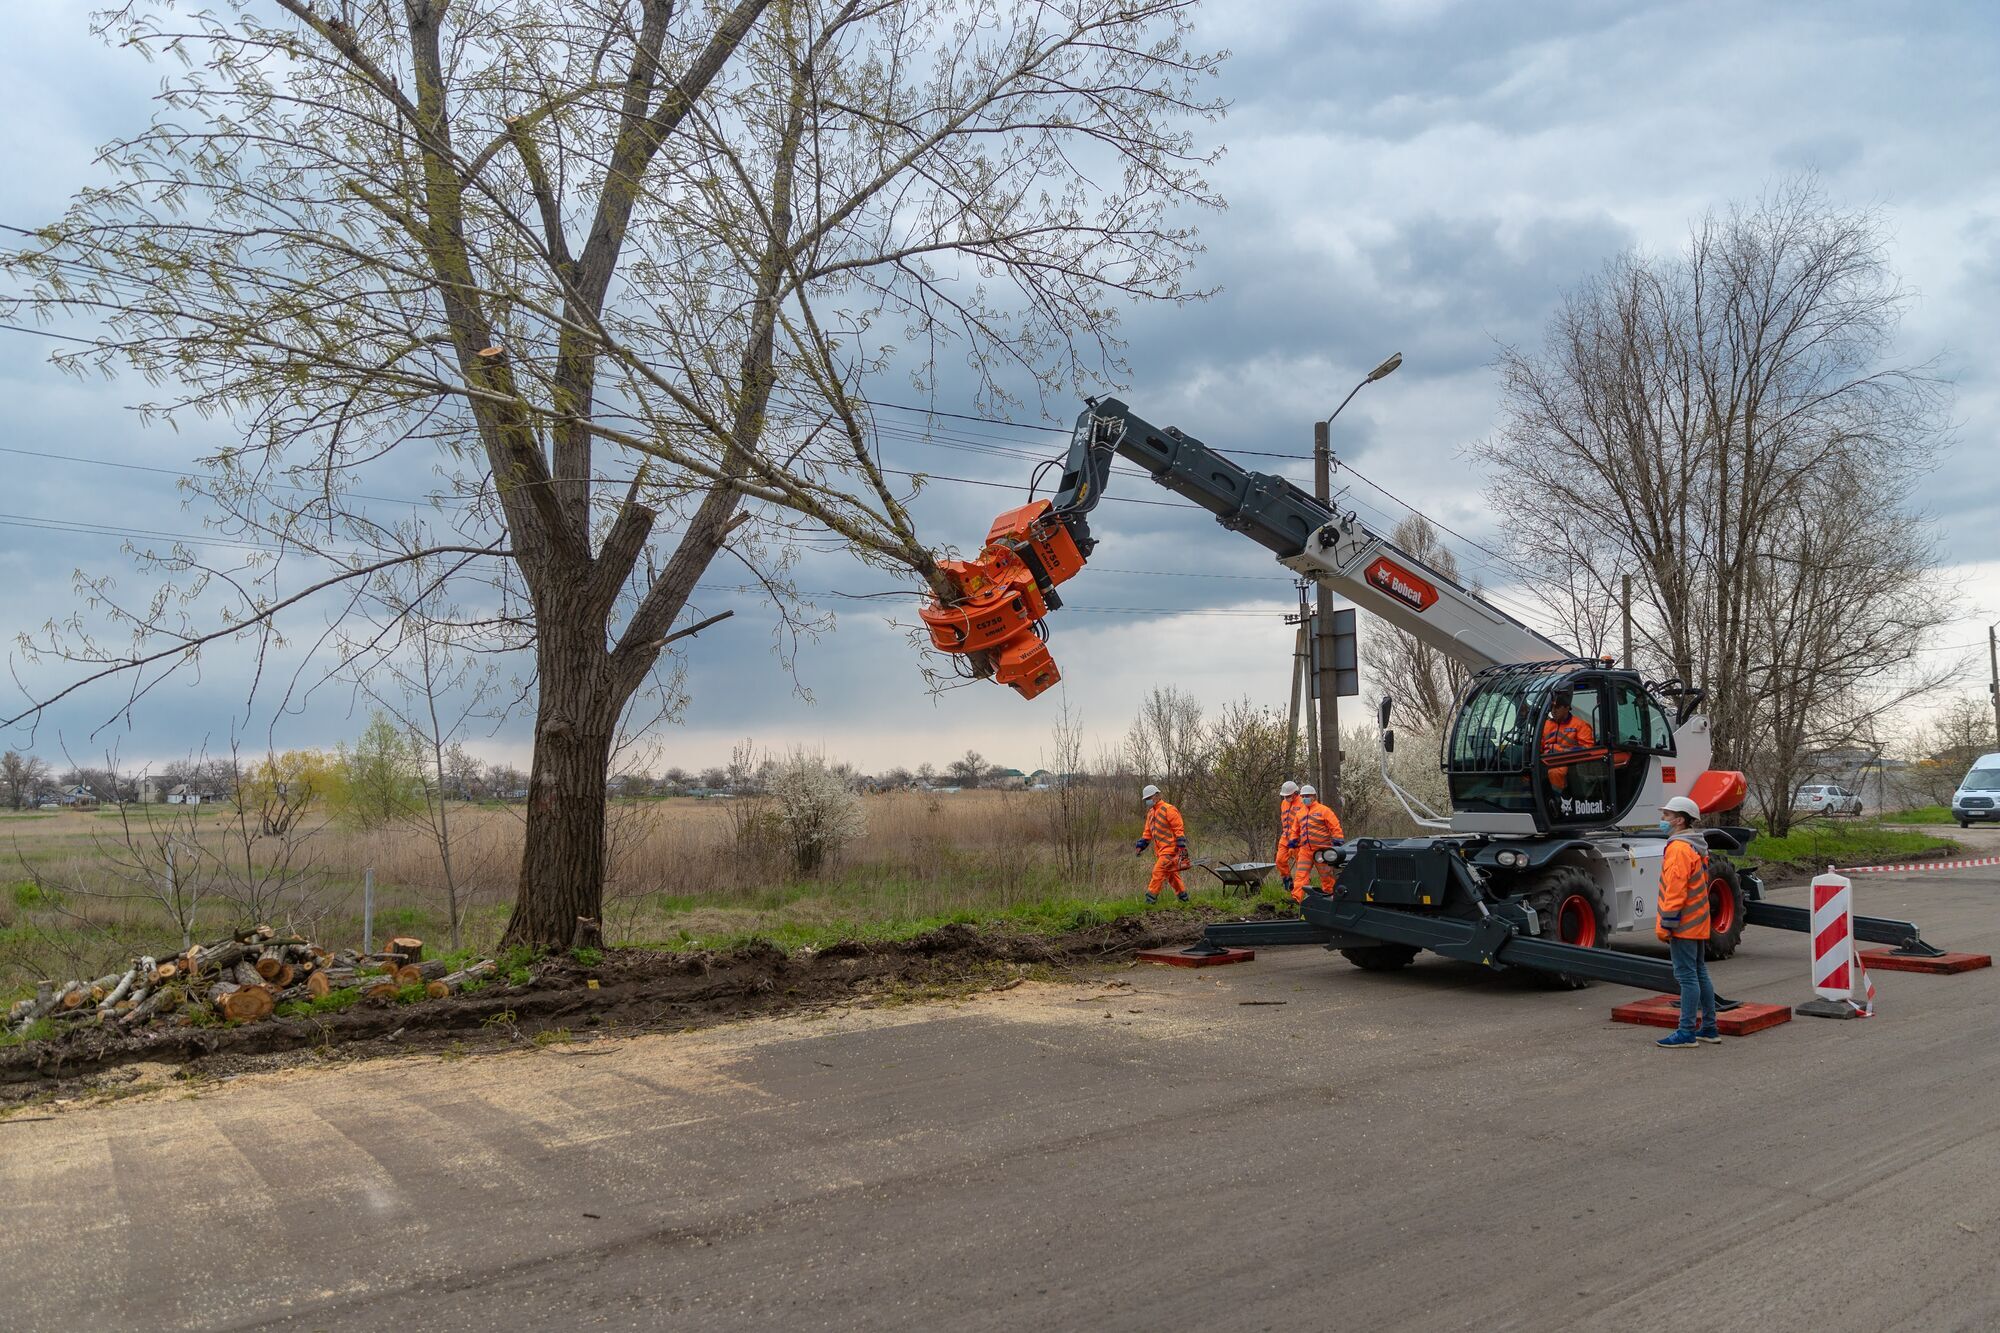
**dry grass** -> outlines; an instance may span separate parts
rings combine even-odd
[[[1061,866],[1054,838],[1054,802],[1050,793],[973,791],[950,794],[890,793],[863,798],[866,831],[814,879],[797,879],[755,835],[754,801],[678,799],[617,803],[609,809],[611,857],[606,887],[606,933],[619,942],[714,943],[756,933],[801,943],[844,933],[868,934],[941,919],[980,919],[1068,904],[1129,901],[1142,889],[1150,862],[1131,855],[1141,814],[1119,808],[1112,792],[1100,852],[1077,876]],[[37,975],[98,973],[135,952],[173,948],[179,940],[158,905],[135,895],[114,864],[122,826],[109,812],[0,817],[16,865],[14,885],[0,894],[0,993],[13,993]],[[418,828],[361,831],[329,826],[307,834],[295,855],[312,866],[312,877],[285,906],[292,922],[333,940],[360,939],[362,872],[376,872],[376,935],[411,931],[442,945],[448,936],[444,881],[434,843]],[[460,880],[472,886],[463,942],[473,949],[490,949],[504,926],[521,849],[522,826],[519,808],[469,806],[452,812]],[[228,903],[212,902],[202,911],[203,930],[217,935],[234,923]],[[221,837],[219,813],[202,817],[203,842]]]

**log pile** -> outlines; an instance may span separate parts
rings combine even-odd
[[[191,1023],[210,1018],[246,1023],[268,1018],[288,1002],[321,1000],[352,990],[352,1002],[387,1001],[401,996],[406,988],[421,986],[427,999],[457,994],[467,983],[492,979],[498,969],[491,959],[454,972],[438,960],[422,960],[423,941],[410,936],[390,939],[379,954],[366,955],[351,949],[331,950],[296,935],[281,935],[270,926],[261,925],[161,961],[150,955],[133,959],[125,972],[62,984],[42,982],[33,997],[16,1002],[7,1014],[6,1031],[22,1036],[45,1019],[61,1030],[96,1025],[128,1032],[169,1014]]]

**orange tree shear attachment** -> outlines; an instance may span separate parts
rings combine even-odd
[[[1049,500],[1039,500],[1002,514],[992,524],[981,552],[971,561],[942,561],[939,566],[958,590],[949,604],[931,603],[920,611],[936,649],[970,658],[976,676],[991,675],[1030,700],[1057,682],[1061,676],[1041,637],[1042,617],[1062,604],[1053,587],[1081,570],[1085,559],[1067,525],[1053,513]]]

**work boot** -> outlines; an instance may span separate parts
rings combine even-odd
[[[1698,1038],[1694,1033],[1682,1030],[1677,1030],[1667,1036],[1656,1041],[1656,1046],[1665,1049],[1678,1049],[1691,1048],[1698,1044]]]
[[[1158,895],[1151,893],[1145,894],[1145,904],[1149,907],[1157,906],[1158,902]]]
[[[1181,903],[1187,903],[1191,901],[1190,896],[1187,892],[1181,891],[1176,894],[1177,901]]]

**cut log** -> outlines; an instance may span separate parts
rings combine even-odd
[[[259,977],[267,981],[273,981],[286,966],[279,952],[266,950],[255,962],[253,966]]]
[[[333,986],[325,972],[315,972],[306,978],[305,987],[306,993],[312,998],[322,998],[331,992]]]
[[[226,973],[247,955],[249,947],[243,943],[233,940],[199,948],[191,952],[188,969],[189,973],[196,975],[209,972]]]
[[[297,970],[290,963],[282,963],[276,970],[275,974],[266,978],[267,984],[276,989],[282,990],[292,986],[297,978]]]
[[[398,987],[418,984],[422,984],[425,980],[420,968],[412,963],[396,968],[392,974]]]
[[[240,986],[252,986],[260,984],[263,978],[252,963],[245,961],[240,961],[235,965],[231,978]]]
[[[170,960],[156,967],[153,979],[156,983],[170,981],[179,975],[180,968],[175,961]]]
[[[225,995],[217,1005],[223,1017],[232,1021],[247,1022],[260,1020],[271,1015],[275,1006],[273,997],[267,989],[260,985],[241,987]]]
[[[175,988],[163,988],[153,992],[143,1003],[137,1005],[117,1020],[121,1026],[129,1029],[140,1025],[157,1015],[178,1008],[183,994]]]
[[[58,1004],[65,1011],[79,1008],[87,1003],[91,993],[90,988],[80,983],[73,983],[65,989]],[[125,990],[121,989],[112,993],[121,997]]]
[[[16,1018],[13,1029],[16,1034],[24,1032],[35,1022],[57,1006],[60,994],[51,981],[38,982],[36,995],[25,1011]]]
[[[455,992],[467,982],[488,979],[497,972],[497,965],[491,960],[485,960],[468,968],[448,974],[440,979],[451,991]]]
[[[384,947],[385,953],[397,956],[403,964],[415,964],[422,960],[423,941],[419,938],[398,936],[387,940]]]
[[[428,981],[425,985],[425,991],[427,998],[433,999],[447,997],[451,992],[451,988],[440,979]]]
[[[420,979],[426,982],[442,979],[450,969],[442,960],[428,960],[414,965]]]
[[[392,978],[381,976],[374,976],[362,979],[359,988],[364,998],[393,998],[401,988]]]

